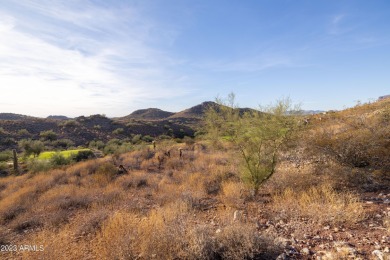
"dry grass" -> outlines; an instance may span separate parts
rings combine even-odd
[[[353,116],[356,110],[366,113],[365,121],[380,126],[384,132],[387,128],[383,120],[387,120],[379,108],[374,106],[369,108],[357,108],[338,114],[331,114],[311,124],[299,142],[297,149],[285,151],[272,178],[261,190],[259,196],[251,197],[246,186],[241,182],[239,158],[228,144],[221,144],[220,149],[212,148],[207,142],[192,144],[177,144],[170,142],[158,145],[155,151],[149,147],[117,156],[83,162],[42,173],[0,178],[0,244],[18,243],[44,245],[46,251],[33,254],[28,252],[4,256],[13,259],[243,259],[274,259],[282,252],[274,242],[272,233],[265,233],[262,220],[278,223],[281,214],[287,224],[303,218],[311,220],[300,224],[305,225],[341,224],[347,227],[364,219],[365,213],[357,193],[339,191],[345,186],[377,181],[386,184],[389,170],[374,157],[388,158],[382,137],[375,147],[369,147],[366,153],[374,166],[372,170],[344,164],[327,154],[314,149],[311,140],[320,135],[318,142],[331,143],[333,148],[341,149],[334,138],[346,139],[351,148],[357,145],[347,131],[352,128],[351,123],[360,122]],[[359,143],[365,141],[368,131],[357,131]],[[389,216],[383,218],[384,232],[390,232]],[[129,170],[129,174],[118,174],[119,163]],[[234,221],[234,211],[241,212],[242,217]],[[168,149],[171,156],[159,161]],[[333,252],[333,256],[342,257],[343,252]],[[331,129],[335,135],[319,130]],[[183,149],[183,157],[179,156],[179,148]],[[370,114],[378,109],[377,114]]]
[[[244,185],[240,182],[227,181],[222,183],[222,192],[224,194],[220,196],[221,201],[227,206],[239,209],[243,207],[244,199],[243,195],[244,189]]]
[[[275,211],[282,211],[291,218],[307,217],[319,223],[339,224],[342,223],[356,223],[364,218],[364,212],[362,204],[359,200],[358,196],[354,194],[346,192],[338,192],[328,185],[324,185],[317,187],[313,187],[308,190],[295,192],[290,187],[280,194],[273,197],[274,203],[273,203]]]

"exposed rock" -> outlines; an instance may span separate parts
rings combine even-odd
[[[379,260],[384,260],[384,253],[382,251],[378,250],[374,250],[372,253],[372,255],[377,256],[375,257]]]
[[[283,253],[279,255],[276,259],[277,260],[288,260],[289,258],[286,253]]]
[[[242,213],[243,212],[239,210],[235,210],[237,211],[234,211],[233,217],[233,221],[237,221],[241,219]]]
[[[285,248],[293,243],[292,242],[290,239],[287,239],[282,237],[278,237],[274,239],[274,244],[281,247]]]
[[[311,252],[310,251],[308,248],[303,248],[301,251],[302,254],[305,255],[310,255]]]

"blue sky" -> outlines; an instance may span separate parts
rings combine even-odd
[[[232,92],[236,94],[238,104],[243,107],[255,107],[268,104],[282,97],[289,97],[305,109],[341,109],[352,106],[358,101],[366,102],[390,93],[390,1],[354,1],[248,0],[244,1],[220,0],[169,0],[111,1],[2,0],[0,9],[0,112],[11,112],[37,116],[60,115],[73,116],[99,114],[110,116],[124,116],[137,109],[155,107],[174,112],[181,110]]]

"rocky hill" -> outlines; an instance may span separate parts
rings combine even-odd
[[[41,140],[41,133],[47,131],[53,131],[56,136],[56,140],[70,139],[76,146],[80,145],[85,146],[91,141],[98,140],[106,142],[114,138],[122,139],[129,138],[134,135],[149,136],[156,138],[163,135],[177,138],[181,138],[185,136],[193,136],[199,127],[200,121],[208,105],[216,103],[210,102],[203,103],[178,113],[169,112],[154,108],[143,109],[135,111],[128,116],[116,118],[111,118],[101,115],[82,116],[71,119],[64,116],[50,116],[46,118],[40,118],[8,113],[0,113],[0,150],[17,148],[18,141],[25,139]]]
[[[296,136],[279,153],[275,172],[256,194],[246,185],[242,175],[242,166],[237,148],[227,142],[215,147],[208,139],[192,143],[160,142],[155,149],[144,147],[116,156],[87,161],[40,172],[0,177],[0,245],[29,245],[31,241],[45,248],[41,252],[19,250],[2,252],[2,259],[228,259],[389,259],[390,233],[390,123],[390,100],[382,100],[374,103],[361,105],[346,110],[306,116],[307,121]],[[164,124],[168,129],[177,123],[174,119],[155,121],[130,120],[123,122],[96,115],[62,122],[58,129],[79,136],[79,130],[105,133],[127,124],[129,128],[144,127],[149,130]],[[46,120],[36,121],[36,125],[60,123]],[[12,132],[3,128],[3,134]]]
[[[35,117],[33,117],[19,114],[9,113],[0,113],[0,120],[16,120],[31,119]]]
[[[72,119],[65,116],[59,115],[51,115],[46,118],[48,119],[52,119],[61,120],[65,120]]]
[[[207,101],[195,106],[177,113],[173,114],[170,118],[201,118],[204,114],[207,109],[211,106],[218,106],[218,104],[214,102]]]
[[[130,119],[134,119],[153,120],[160,120],[165,119],[173,115],[174,113],[172,112],[164,111],[160,109],[156,108],[149,108],[147,109],[142,109],[134,111],[134,112],[127,116],[121,118],[119,119],[125,120]]]

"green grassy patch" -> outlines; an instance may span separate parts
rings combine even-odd
[[[84,151],[92,151],[89,149],[72,149],[74,150],[59,151],[61,152],[53,151],[48,151],[40,153],[40,155],[36,158],[41,159],[51,159],[56,153],[60,153],[64,158],[68,158],[72,156],[73,155],[77,155],[79,152]]]

